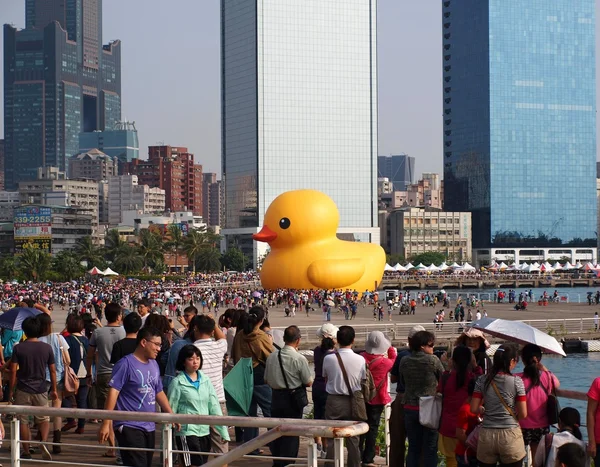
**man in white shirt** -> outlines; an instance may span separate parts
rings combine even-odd
[[[223,384],[223,363],[224,357],[227,352],[227,341],[225,335],[215,321],[210,315],[198,315],[191,320],[190,325],[195,346],[199,348],[202,354],[202,372],[210,379],[220,403],[224,415],[227,414],[225,402],[225,396]],[[211,451],[217,453],[228,453],[228,442],[222,438],[220,434],[211,425],[210,429]]]
[[[323,364],[323,376],[327,381],[326,386],[327,398],[325,414],[325,418],[329,420],[353,420],[351,412],[351,393],[361,390],[361,382],[366,379],[366,364],[363,357],[355,353],[352,349],[355,337],[355,330],[350,326],[341,326],[338,331],[337,338],[339,348],[337,352],[341,358],[350,384],[350,392],[335,352],[324,357]],[[346,445],[348,453],[348,467],[361,467],[361,458],[359,446],[359,436],[346,438]],[[328,443],[327,458],[334,459],[334,443]]]
[[[476,313],[476,320],[480,320],[482,316],[480,311],[478,310]]]

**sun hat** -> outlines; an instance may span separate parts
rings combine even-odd
[[[408,333],[408,337],[409,339],[413,337],[416,333],[423,331],[427,331],[426,330],[422,325],[415,325],[410,329]]]
[[[470,328],[466,330],[457,338],[456,345],[466,345],[467,338],[481,338],[487,350],[490,346],[490,344],[485,337],[481,330],[473,328]]]
[[[323,337],[335,338],[337,337],[337,333],[339,329],[338,327],[330,323],[325,323],[317,330],[316,334],[318,338],[325,338]]]
[[[373,355],[386,354],[391,345],[390,342],[381,331],[373,331],[369,333],[365,346],[366,353],[375,354]]]

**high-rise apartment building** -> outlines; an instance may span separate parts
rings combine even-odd
[[[572,252],[566,246],[595,247],[597,224],[596,201],[596,121],[595,0],[514,1],[496,0],[443,0],[443,76],[445,209],[449,211],[468,211],[473,213],[473,245],[475,249],[486,249],[490,260],[505,253],[515,260],[543,250],[542,258],[560,258]]]
[[[121,45],[119,40],[102,46],[102,0],[26,0],[26,28],[20,31],[10,25],[4,25],[4,131],[6,143],[5,176],[7,189],[15,189],[19,181],[34,179],[39,166],[54,166],[66,171],[67,158],[79,153],[79,133],[110,129],[121,120]]]
[[[166,209],[173,211],[190,211],[198,215],[202,216],[202,165],[194,163],[194,155],[188,152],[188,148],[182,147],[166,146],[149,146],[149,157],[147,161],[136,159],[122,165],[121,174],[137,175],[139,184],[164,189],[166,196]]]
[[[220,180],[217,180],[217,173],[204,173],[202,186],[203,190],[203,213],[204,219],[208,226],[212,227],[221,225],[222,199],[222,184]]]
[[[378,177],[382,178],[383,177],[388,178],[393,185],[395,191],[406,191],[408,186],[414,182],[415,174],[415,158],[404,154],[398,155],[378,156],[377,161],[377,165]]]
[[[108,206],[108,222],[110,227],[117,227],[123,220],[123,212],[132,210],[139,211],[144,214],[163,214],[165,210],[165,190],[158,188],[151,188],[147,185],[139,185],[137,175],[121,175],[108,178],[108,189],[109,193]]]
[[[69,178],[76,179],[84,179],[93,180],[99,182],[115,175],[118,175],[118,164],[117,160],[96,149],[95,149],[71,157],[68,162]]]
[[[320,190],[332,197],[340,212],[340,233],[353,234],[355,239],[380,243],[377,225],[377,93],[376,2],[369,0],[307,0],[301,1],[261,0],[221,0],[222,170],[225,194],[224,238],[226,246],[236,244],[256,261],[266,252],[267,245],[253,242],[251,235],[260,229],[266,210],[274,198],[285,191],[308,188]]]
[[[113,128],[102,131],[97,131],[80,133],[79,138],[79,151],[84,152],[94,149],[98,149],[110,156],[124,163],[139,158],[139,140],[135,122],[125,122],[116,122]]]

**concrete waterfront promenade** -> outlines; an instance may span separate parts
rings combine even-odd
[[[532,304],[527,311],[515,311],[510,303],[502,304],[485,304],[489,317],[519,320],[575,320],[579,321],[583,318],[592,319],[595,311],[600,311],[600,306],[574,303],[551,303],[545,307]],[[115,465],[114,459],[101,457],[104,451],[82,447],[85,445],[97,445],[98,424],[87,424],[84,435],[77,435],[72,431],[63,435],[63,454],[54,456],[54,460],[71,465],[85,464],[108,465]],[[349,324],[361,329],[375,329],[380,326],[397,327],[403,331],[415,323],[424,323],[428,329],[434,330],[433,317],[435,311],[440,310],[440,305],[434,308],[418,306],[415,315],[403,315],[393,314],[391,323],[387,319],[387,309],[384,321],[373,321],[372,307],[359,306],[356,320],[345,321],[343,313],[332,312],[332,322],[337,325]],[[295,324],[301,327],[309,344],[303,347],[312,348],[316,345],[315,331],[323,322],[323,313],[319,310],[312,311],[307,318],[305,311],[297,312],[295,317],[286,318],[282,307],[276,307],[269,310],[269,320],[274,328],[283,328],[291,324]],[[57,308],[53,314],[55,331],[61,331],[67,315],[67,310]],[[583,332],[572,334],[573,338],[581,337],[587,339],[599,338],[600,334],[590,332],[594,321],[587,320]],[[260,467],[272,465],[272,461],[253,458],[237,462],[230,465],[248,465]],[[8,434],[0,451],[0,457],[6,458],[10,456],[10,424],[5,422]],[[444,330],[437,332],[439,341],[452,339],[453,334],[446,331],[451,327],[447,318]],[[406,340],[405,334],[400,334],[393,340],[395,345],[402,345]],[[302,439],[300,456],[305,456],[308,439]],[[160,456],[156,453],[154,463],[155,467],[161,465]],[[25,466],[39,465],[40,463],[21,462]],[[2,460],[4,466],[10,465],[10,460]],[[33,459],[42,459],[38,453]],[[449,312],[448,308],[445,314],[448,318]],[[361,344],[360,338],[356,346]],[[476,309],[472,309],[474,315]]]

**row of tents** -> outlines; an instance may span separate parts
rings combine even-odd
[[[95,275],[114,276],[118,276],[119,274],[111,269],[110,267],[103,271],[96,267],[93,267],[92,269],[88,271],[88,275],[89,274],[93,276]]]
[[[564,264],[557,262],[553,265],[548,262],[541,263],[535,262],[530,264],[526,262],[518,264],[514,263],[510,265],[495,262],[489,266],[486,266],[484,269],[491,272],[499,272],[533,273],[536,272],[547,273],[563,271],[575,271],[579,270],[587,272],[591,272],[600,273],[600,264],[596,264],[589,262],[585,264],[578,262],[574,264],[567,262]],[[444,272],[448,273],[457,272],[475,272],[478,270],[467,262],[462,265],[455,263],[448,265],[444,262],[439,266],[433,264],[426,266],[422,263],[415,265],[409,263],[403,266],[398,263],[394,266],[386,264],[384,270],[386,272]]]
[[[384,271],[389,272],[408,272],[406,271],[439,272],[445,271],[452,272],[456,271],[459,272],[475,272],[477,269],[468,263],[460,265],[455,262],[449,266],[445,262],[438,266],[434,265],[433,263],[429,266],[425,266],[422,262],[415,266],[411,262],[404,266],[403,266],[398,263],[395,266],[385,265]]]

